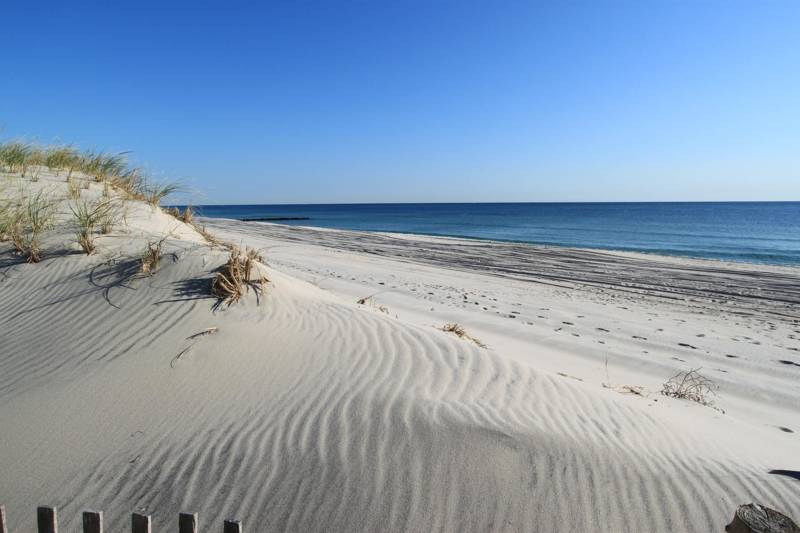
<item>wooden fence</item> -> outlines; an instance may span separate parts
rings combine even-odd
[[[55,507],[37,507],[37,521],[38,533],[57,533],[58,529],[57,511]],[[103,533],[103,511],[85,511],[82,516],[83,528],[83,533]],[[178,517],[178,533],[198,533],[198,513],[180,513]],[[151,533],[151,516],[137,513],[133,513],[131,517],[131,533]],[[240,520],[228,519],[223,521],[223,533],[241,533],[243,528]],[[8,533],[7,517],[4,506],[0,506],[0,533]]]

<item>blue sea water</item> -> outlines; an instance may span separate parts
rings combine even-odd
[[[308,217],[308,220],[284,221],[279,223],[332,228],[461,237],[612,250],[621,250],[684,256],[800,266],[800,202],[677,202],[673,203],[453,203],[431,204],[339,204],[317,205],[209,205],[196,208],[201,216],[239,219],[257,217]]]

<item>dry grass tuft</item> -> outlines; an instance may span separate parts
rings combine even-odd
[[[205,226],[200,226],[194,221],[190,224],[206,241],[206,242],[213,246],[219,246],[229,250],[232,250],[235,246],[229,243],[223,241],[219,239],[206,230]]]
[[[139,273],[146,275],[152,275],[159,269],[162,256],[163,245],[167,237],[165,237],[160,240],[148,242],[140,258],[140,264]]]
[[[257,263],[264,262],[257,250],[248,248],[243,251],[236,246],[230,249],[230,255],[226,264],[220,269],[212,280],[211,293],[228,306],[238,301],[251,287],[259,298],[263,292],[268,280],[265,276],[258,274],[254,277],[254,270],[258,270]]]
[[[389,308],[384,305],[377,304],[374,299],[374,295],[362,298],[361,298],[356,301],[357,304],[362,305],[366,305],[374,308],[381,312],[386,313],[384,314],[389,314]]]
[[[633,385],[616,385],[612,383],[609,377],[608,362],[608,357],[605,360],[605,366],[606,380],[602,383],[602,387],[613,390],[621,394],[630,394],[643,397],[649,396],[644,387]]]
[[[81,188],[77,181],[71,178],[67,180],[67,195],[69,199],[74,200],[79,200],[81,196]]]
[[[194,211],[193,206],[189,205],[184,208],[182,213],[179,218],[183,222],[187,224],[193,224],[194,216]]]
[[[191,225],[194,225],[193,218],[194,220],[194,211],[192,206],[186,206],[182,212],[179,207],[171,206],[173,207],[164,208],[165,212],[173,217],[178,220]]]
[[[699,368],[683,372],[678,373],[663,384],[661,393],[666,396],[689,400],[705,406],[713,406],[714,401],[713,398],[716,394],[718,387],[713,381],[699,374]]]
[[[445,332],[453,333],[460,338],[466,339],[472,341],[478,346],[485,349],[487,345],[478,339],[468,334],[464,328],[460,324],[456,323],[448,323],[443,326],[440,329]]]

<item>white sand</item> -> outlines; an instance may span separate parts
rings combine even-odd
[[[225,260],[226,252],[208,247],[192,229],[147,206],[130,204],[129,226],[98,240],[99,251],[90,257],[75,252],[71,228],[63,226],[48,235],[45,261],[34,265],[24,264],[0,243],[0,492],[13,531],[33,530],[36,504],[58,505],[63,530],[77,531],[82,509],[104,509],[109,531],[124,531],[132,510],[153,513],[155,531],[174,527],[179,510],[200,512],[201,527],[217,529],[224,517],[240,517],[248,531],[721,531],[738,504],[756,501],[800,518],[800,481],[769,470],[800,471],[799,433],[800,429],[800,366],[779,361],[800,362],[800,270],[618,254],[506,246],[465,241],[298,229],[269,224],[208,221],[208,227],[221,238],[263,247],[272,284],[259,306],[252,294],[241,304],[215,311],[207,292],[211,272]],[[662,382],[678,371],[699,367],[721,386],[715,409],[657,394]],[[164,264],[154,277],[135,277],[136,258],[146,243],[172,231]],[[488,345],[486,350],[435,327],[454,320]],[[63,194],[61,179],[44,177],[34,186]],[[645,396],[622,393],[622,385],[644,386]],[[219,333],[187,340],[210,326]],[[371,294],[374,306],[354,303]]]

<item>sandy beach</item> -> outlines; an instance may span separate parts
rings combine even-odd
[[[30,265],[0,244],[0,502],[6,506],[11,531],[34,531],[36,505],[57,505],[63,531],[77,531],[82,509],[104,509],[109,531],[123,531],[135,510],[153,515],[155,531],[173,527],[179,511],[200,512],[201,528],[215,528],[227,517],[240,517],[248,531],[723,531],[738,505],[755,501],[800,518],[800,269],[506,243],[318,229],[216,219],[200,219],[208,232],[225,242],[261,249],[270,283],[259,299],[252,292],[230,308],[220,304],[207,290],[215,270],[226,261],[229,252],[156,207],[128,200],[125,221],[99,239],[97,252],[86,256],[75,246],[66,200],[59,208],[60,225],[46,235],[44,260]],[[660,394],[663,384],[676,374],[694,369],[718,386],[709,406]],[[143,277],[136,269],[145,244],[164,238],[164,260],[157,272]],[[64,178],[44,173],[36,183],[15,179],[15,186],[65,196]],[[462,325],[468,337],[441,331],[448,322]],[[101,197],[102,185],[89,182],[84,195]]]

